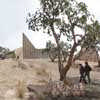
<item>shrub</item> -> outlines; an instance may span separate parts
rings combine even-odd
[[[19,98],[24,98],[24,97],[26,90],[24,81],[20,81],[19,79],[17,86],[16,87],[16,96]]]

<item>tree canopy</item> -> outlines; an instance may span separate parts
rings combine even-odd
[[[27,20],[28,26],[30,30],[36,31],[43,30],[43,32],[48,33],[48,34],[53,36],[56,42],[59,53],[58,51],[58,64],[60,75],[60,79],[63,80],[66,76],[66,74],[69,69],[70,68],[73,61],[75,51],[77,47],[77,46],[81,45],[79,46],[89,45],[89,44],[92,40],[94,44],[95,38],[96,36],[97,38],[96,31],[95,31],[95,34],[93,31],[94,26],[95,26],[95,30],[98,30],[99,30],[99,24],[96,22],[93,23],[91,20],[91,16],[87,8],[86,4],[82,2],[78,2],[75,0],[40,0],[41,8],[37,10],[34,14],[30,14],[30,15]],[[73,44],[70,49],[70,52],[68,60],[66,65],[64,66],[62,61],[60,45],[60,40],[62,35],[66,37],[66,43],[70,42],[74,43]],[[77,27],[83,30],[84,32],[84,34],[78,34],[76,33],[76,29]],[[95,25],[96,24],[96,27]]]

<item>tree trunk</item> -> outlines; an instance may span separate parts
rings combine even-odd
[[[60,80],[61,78],[62,73],[61,75],[62,72],[63,67],[64,69],[62,58],[62,56],[61,51],[59,46],[58,49],[58,65],[60,76]]]
[[[75,50],[77,46],[77,44],[75,42],[74,44],[70,52],[70,53],[67,64],[65,66],[62,70],[60,77],[60,79],[62,82],[65,78],[66,80],[66,75],[72,64]]]
[[[51,29],[53,33],[53,35],[55,39],[57,45],[58,51],[58,65],[60,77],[61,80],[63,66],[62,58],[61,53],[59,41],[59,38],[55,32],[53,24],[51,24]]]
[[[59,42],[59,39],[56,33],[55,32],[53,24],[51,24],[51,29],[53,33],[53,35],[55,39],[58,49],[58,65],[60,76],[60,80],[62,81],[66,78],[66,74],[70,68],[73,60],[74,53],[78,44],[76,44],[76,41],[75,41],[71,50],[70,53],[67,64],[66,64],[64,68],[63,64],[61,54]],[[74,31],[73,32],[74,34]]]
[[[53,52],[49,52],[49,58],[50,58],[52,62],[54,62],[57,56],[54,54],[51,53]]]

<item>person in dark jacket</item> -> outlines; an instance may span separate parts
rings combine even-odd
[[[82,64],[78,64],[80,65],[79,72],[80,70],[80,78],[79,82],[83,82],[86,83],[85,76],[85,70]]]
[[[84,66],[85,70],[85,79],[87,76],[88,82],[89,84],[91,81],[90,76],[90,72],[92,69],[88,63],[89,62],[85,62],[85,68]]]

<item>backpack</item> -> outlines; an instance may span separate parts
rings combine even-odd
[[[92,69],[88,64],[88,71],[91,71]]]

